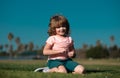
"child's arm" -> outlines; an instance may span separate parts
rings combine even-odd
[[[44,55],[50,55],[62,53],[66,52],[66,50],[65,49],[57,50],[52,50],[52,48],[53,46],[47,43],[46,44],[44,47],[43,52]]]
[[[70,58],[74,58],[76,55],[74,45],[73,45],[69,48],[68,57]]]

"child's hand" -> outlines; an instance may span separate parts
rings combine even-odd
[[[68,56],[71,58],[72,57],[74,53],[72,52],[68,52]]]
[[[73,52],[68,52],[68,56],[69,58],[73,58],[77,55]]]
[[[58,51],[61,53],[67,53],[67,50],[63,48],[60,50]]]

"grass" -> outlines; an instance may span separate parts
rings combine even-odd
[[[46,63],[46,60],[0,60],[0,78],[63,78],[61,77],[66,78],[120,78],[120,59],[94,59],[90,60],[86,59],[79,60],[77,59],[73,59],[76,61],[82,64],[83,64],[83,65],[86,69],[86,73],[83,75],[74,74],[68,73],[69,74],[53,73],[47,73],[33,72],[34,70],[35,69],[39,67],[44,67]]]

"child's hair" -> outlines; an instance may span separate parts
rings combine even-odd
[[[64,16],[60,15],[55,15],[50,18],[49,28],[48,32],[49,36],[56,35],[55,29],[58,27],[62,27],[60,26],[66,27],[66,33],[64,34],[69,35],[70,33],[69,34],[70,30],[69,23],[68,21]]]

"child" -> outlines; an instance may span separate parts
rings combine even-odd
[[[49,38],[47,40],[43,50],[43,54],[48,56],[48,60],[47,64],[49,68],[49,71],[47,72],[56,72],[65,73],[70,72],[80,74],[82,74],[84,70],[84,67],[76,62],[74,62],[71,58],[75,56],[75,51],[73,41],[71,37],[70,36],[70,29],[68,20],[63,16],[61,15],[56,15],[52,17],[51,17],[49,25],[49,31],[48,29]]]

